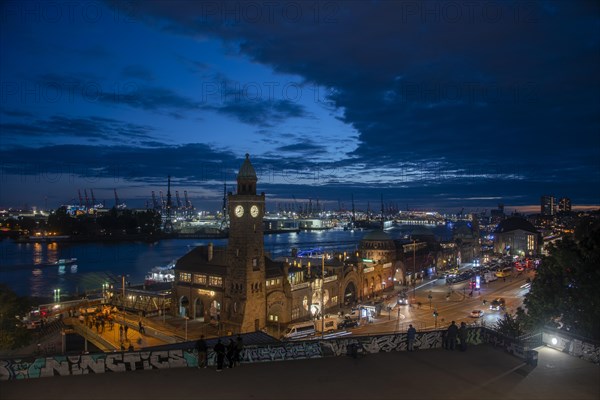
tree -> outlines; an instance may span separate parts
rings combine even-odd
[[[513,338],[517,338],[525,333],[525,329],[523,323],[519,317],[519,308],[516,316],[512,316],[506,312],[503,317],[504,318],[499,319],[494,326],[495,330],[496,330],[505,336]]]
[[[26,298],[20,298],[6,285],[0,283],[0,350],[7,350],[20,347],[29,343],[31,335],[27,329],[17,324],[16,315],[22,316],[26,314],[30,306],[30,301]]]
[[[531,286],[530,292],[526,295],[524,304],[528,310],[524,319],[527,326],[531,328],[540,328],[547,324],[564,329],[576,334],[596,340],[600,340],[600,297],[598,293],[600,278],[600,228],[596,225],[585,223],[577,229],[574,237],[567,237],[550,248],[548,256],[544,257]]]

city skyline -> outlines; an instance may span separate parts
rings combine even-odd
[[[93,189],[96,198],[112,206],[114,188],[130,207],[143,207],[153,191],[166,190],[167,175],[172,177],[173,190],[187,190],[196,207],[218,209],[223,197],[223,181],[232,189],[240,162],[249,152],[259,179],[258,190],[267,193],[267,205],[319,199],[326,209],[350,208],[351,199],[376,211],[380,196],[401,209],[484,210],[504,204],[507,209],[539,211],[542,194],[571,198],[574,210],[599,208],[600,154],[597,133],[600,127],[600,78],[594,73],[600,66],[599,4],[592,2],[461,3],[451,2],[116,2],[14,2],[2,4],[0,135],[0,207],[34,206],[53,208],[77,198],[78,190]]]

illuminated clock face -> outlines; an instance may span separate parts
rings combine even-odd
[[[251,216],[253,217],[257,217],[259,213],[259,210],[257,206],[255,205],[253,205],[250,210]]]
[[[242,217],[244,213],[244,209],[243,206],[239,205],[237,206],[236,206],[234,211],[236,216],[238,217]]]

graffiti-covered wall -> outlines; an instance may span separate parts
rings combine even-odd
[[[69,375],[95,374],[113,372],[184,367],[197,367],[198,363],[196,350],[181,349],[113,353],[103,353],[68,356],[60,355],[29,360],[25,359],[0,360],[0,380],[8,380]],[[403,333],[385,335],[337,338],[328,340],[312,340],[288,342],[259,346],[246,346],[240,355],[242,363],[267,362],[347,355],[354,344],[364,353],[407,351],[407,334]],[[444,331],[417,332],[414,347],[421,350],[439,348],[443,347]],[[486,333],[484,328],[470,328],[468,332],[467,342],[471,344],[481,344],[494,337]],[[215,354],[211,349],[207,354],[209,367],[217,363]]]

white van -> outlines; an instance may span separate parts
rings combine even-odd
[[[308,322],[299,323],[290,325],[284,333],[282,339],[286,340],[302,338],[316,334],[314,322],[310,321]]]

